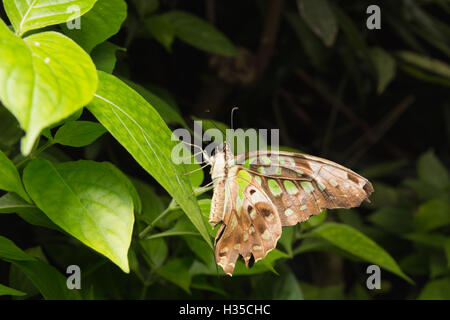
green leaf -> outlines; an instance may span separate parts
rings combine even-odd
[[[140,165],[156,179],[179,204],[197,229],[207,242],[212,247],[211,241],[196,200],[192,195],[193,193],[189,180],[184,174],[184,167],[173,163],[171,156],[172,149],[176,146],[176,142],[172,140],[172,134],[160,116],[146,100],[118,79],[103,72],[99,72],[100,82],[99,88],[93,101],[89,104],[88,108],[94,115],[121,144],[127,149]]]
[[[196,289],[217,293],[225,297],[227,296],[227,294],[224,290],[222,283],[220,280],[205,276],[196,276],[192,278],[192,279],[190,287]]]
[[[190,265],[188,261],[184,259],[180,259],[176,258],[178,259],[173,259],[169,261],[156,271],[160,276],[180,287],[188,293],[190,293],[190,289],[191,277],[189,270]]]
[[[170,11],[160,16],[171,24],[175,32],[175,35],[181,40],[201,50],[220,55],[231,57],[237,54],[236,48],[224,34],[202,19],[189,13],[181,11]]]
[[[66,278],[59,273],[55,268],[47,264],[47,260],[40,247],[26,249],[26,253],[30,259],[26,261],[12,261],[12,265],[10,271],[10,284],[28,293],[27,297],[33,296],[40,292],[46,299],[80,299],[80,296],[78,292],[68,289],[66,283]]]
[[[450,183],[449,174],[447,170],[437,157],[435,156],[434,152],[430,151],[421,156],[418,161],[417,166],[418,175],[420,179],[438,188],[442,188],[446,186]]]
[[[157,238],[155,239],[150,239],[140,240],[139,242],[144,251],[144,257],[146,260],[149,259],[149,265],[157,269],[161,267],[165,261],[168,255],[168,248],[167,244],[165,240],[161,238]]]
[[[297,0],[298,7],[301,14],[306,23],[315,34],[320,38],[321,38],[325,45],[329,47],[333,45],[335,41],[338,30],[338,26],[335,15],[331,9],[329,4],[327,0]]]
[[[0,198],[0,213],[17,213],[22,219],[31,224],[56,230],[60,231],[60,229],[41,211],[34,205],[29,203],[25,201],[20,197],[13,193],[8,193],[1,197]]]
[[[159,42],[171,53],[171,46],[174,40],[175,36],[175,30],[172,24],[163,16],[154,15],[145,20],[145,25],[148,31],[151,35],[153,37]]]
[[[16,32],[20,36],[30,30],[38,29],[47,26],[63,23],[78,17],[89,11],[94,5],[97,0],[12,0],[4,0],[4,4],[5,10]],[[70,10],[75,8],[78,10]]]
[[[319,215],[311,216],[308,220],[304,222],[301,226],[307,229],[315,227],[319,225],[325,221],[327,215],[327,211],[325,210],[323,210]]]
[[[80,29],[69,29],[65,23],[61,25],[64,31],[64,33],[76,42],[89,53],[91,52],[94,47],[103,42],[118,32],[127,15],[127,3],[123,0],[97,0],[93,8],[87,13],[80,18]]]
[[[148,89],[142,86],[127,79],[122,79],[124,82],[138,93],[152,106],[156,109],[166,123],[171,124],[178,124],[186,128],[188,128],[187,124],[181,116],[172,106],[162,99],[156,94],[155,94]]]
[[[417,243],[432,247],[440,248],[444,245],[447,238],[447,237],[441,234],[435,233],[411,233],[403,236],[404,238]]]
[[[283,227],[282,234],[279,240],[279,243],[283,246],[290,257],[294,256],[293,255],[292,245],[294,240],[295,226],[285,226],[287,227]]]
[[[422,290],[418,298],[420,300],[450,300],[450,292],[448,289],[450,286],[450,277],[446,277],[428,282]]]
[[[160,5],[159,0],[131,0],[134,5],[139,16],[143,17],[158,10],[158,9]]]
[[[56,143],[67,146],[76,147],[83,147],[88,145],[92,143],[105,133],[106,129],[100,124],[96,122],[86,121],[69,121],[57,130],[53,142]]]
[[[305,300],[343,300],[345,297],[344,291],[345,289],[343,284],[333,285],[322,287],[312,285],[304,282],[300,282],[300,286],[302,290]]]
[[[15,166],[4,153],[0,150],[0,190],[2,190],[14,192],[21,196],[24,200],[30,201],[28,196],[24,190],[20,176]]]
[[[420,206],[418,212],[414,216],[414,226],[417,231],[422,232],[430,231],[439,227],[444,226],[450,223],[450,205],[446,202],[439,200],[430,200]]]
[[[33,257],[27,254],[15,245],[12,241],[7,238],[0,236],[0,259],[3,259],[9,261],[30,261],[35,260]]]
[[[414,52],[405,51],[401,51],[396,54],[401,58],[401,59],[408,63],[418,67],[446,78],[450,78],[450,65],[440,60],[428,57],[418,54]]]
[[[393,57],[387,52],[383,49],[379,47],[375,47],[370,49],[370,56],[372,60],[375,67],[377,80],[377,93],[380,94],[384,91],[388,84],[392,81],[395,76],[396,72],[396,63]]]
[[[129,187],[117,174],[110,164],[85,161],[70,162],[53,164],[46,160],[37,159],[31,162],[24,170],[24,184],[31,197],[38,207],[58,226],[88,246],[103,254],[116,264],[125,272],[129,272],[127,253],[130,245],[134,221],[133,202]]]
[[[285,264],[280,266],[280,275],[278,276],[267,273],[259,277],[252,277],[252,294],[249,299],[278,300],[303,300],[303,295],[297,279],[289,267]]]
[[[363,234],[349,226],[337,223],[328,222],[323,224],[310,232],[309,235],[322,238],[330,242],[336,246],[362,259],[375,264],[401,277],[411,283],[412,281],[408,276],[404,274],[393,258],[382,248]]]
[[[61,34],[54,32],[44,32],[31,35],[23,40],[14,35],[1,20],[0,22],[0,42],[2,42],[2,49],[0,53],[0,99],[16,118],[27,134],[22,141],[22,154],[28,155],[41,131],[45,128],[69,116],[89,102],[95,92],[97,85],[97,76],[95,66],[90,58],[75,42]]]
[[[351,18],[338,6],[333,3],[329,3],[333,9],[339,25],[343,32],[346,40],[351,47],[360,55],[366,58],[370,57],[369,50],[362,35],[362,34]]]
[[[100,70],[112,74],[114,70],[117,61],[116,54],[117,51],[126,51],[126,49],[120,47],[110,42],[107,41],[95,47],[91,53],[92,60],[93,60],[98,70]]]
[[[137,215],[137,219],[141,220],[149,224],[153,222],[158,215],[164,211],[165,207],[163,202],[159,196],[155,194],[153,187],[139,180],[133,179],[132,181],[138,193],[138,195],[142,202],[142,207],[141,214]],[[161,226],[158,221],[155,226],[159,227]]]
[[[199,238],[190,236],[185,236],[184,239],[188,246],[201,260],[207,264],[210,260],[211,256],[215,256],[211,248],[203,241]]]
[[[400,208],[387,207],[383,207],[373,213],[368,219],[376,225],[389,232],[395,234],[403,234],[408,233],[413,231],[413,225],[412,221],[413,215],[411,211]]]
[[[81,299],[80,293],[76,290],[69,290],[66,283],[67,279],[52,266],[40,260],[36,260],[32,261],[12,261],[13,265],[19,268],[31,281],[43,296],[46,300],[68,300]]]
[[[192,236],[196,236],[200,235],[196,230],[192,223],[184,216],[181,216],[177,221],[174,227],[171,228],[163,232],[153,234],[145,237],[145,239],[154,239],[164,237],[176,236],[187,235]]]
[[[27,294],[23,292],[0,284],[0,296],[5,295],[19,296],[23,296]]]
[[[11,147],[19,141],[22,135],[22,131],[20,128],[20,126],[14,116],[0,103],[0,132],[2,133],[0,136],[0,149],[7,150],[11,149]]]
[[[14,213],[21,209],[26,208],[35,208],[35,206],[25,201],[20,197],[13,193],[8,193],[0,197],[0,213]]]
[[[61,231],[61,229],[57,226],[40,210],[36,207],[32,207],[34,208],[20,208],[16,209],[16,212],[18,216],[19,216],[28,223],[34,225],[47,228],[52,229],[59,231]]]

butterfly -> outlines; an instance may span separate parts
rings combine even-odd
[[[216,263],[221,266],[226,274],[232,276],[237,259],[242,256],[247,266],[262,259],[275,248],[282,233],[282,226],[290,226],[306,221],[310,216],[320,214],[323,209],[348,208],[359,206],[364,200],[369,202],[369,196],[374,190],[371,184],[368,180],[347,168],[328,160],[304,154],[276,151],[255,151],[236,156],[231,151],[228,143],[224,142],[217,147],[214,155],[206,159],[211,166],[211,175],[214,188],[209,221],[213,228],[218,224],[221,224],[217,233],[214,246]]]

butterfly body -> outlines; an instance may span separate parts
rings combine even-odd
[[[242,255],[247,267],[252,259],[256,261],[262,259],[275,248],[278,240],[281,236],[283,226],[290,226],[305,221],[312,215],[317,215],[325,208],[348,208],[359,206],[363,200],[367,200],[373,189],[369,181],[349,169],[327,160],[307,155],[287,152],[257,151],[235,156],[231,152],[227,143],[223,143],[217,150],[215,155],[208,159],[211,165],[211,174],[214,185],[214,189],[209,220],[212,226],[222,223],[217,234],[215,242],[215,256],[217,262],[227,274],[232,275],[237,258]]]

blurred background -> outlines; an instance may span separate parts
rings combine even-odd
[[[100,258],[80,245],[72,254],[81,255],[96,277],[90,281],[102,283],[96,297],[120,299],[133,298],[164,298],[209,299],[213,298],[306,299],[450,299],[450,183],[448,171],[450,160],[450,0],[347,1],[319,0],[224,1],[206,0],[181,1],[168,0],[128,0],[128,16],[121,29],[108,43],[115,53],[111,71],[126,81],[151,102],[153,94],[162,99],[168,107],[159,110],[172,130],[181,126],[192,128],[194,119],[214,120],[217,126],[230,127],[230,110],[237,105],[234,123],[235,128],[280,128],[280,144],[284,147],[329,159],[352,169],[370,180],[375,190],[370,203],[353,210],[334,210],[322,214],[310,223],[293,227],[279,244],[280,254],[265,266],[232,278],[216,276],[216,269],[203,271],[213,254],[187,236],[160,238],[163,244],[137,244],[137,262],[153,266],[169,264],[170,268],[153,276],[143,285],[139,271],[126,276],[108,262],[95,267]],[[382,269],[380,290],[369,290],[366,286],[368,262],[329,239],[304,236],[324,222],[338,222],[351,227],[371,239],[388,252],[411,281]],[[163,209],[170,199],[110,135],[106,135],[92,145],[82,149],[62,148],[55,152],[71,159],[85,158],[110,161],[145,185],[149,207]],[[27,225],[17,217],[11,216],[2,220],[0,229],[5,236],[19,232],[24,236],[20,243],[27,248],[40,243],[49,260],[60,266],[64,265],[64,246],[76,244],[55,240],[56,235]],[[169,230],[175,218],[159,226],[159,231]],[[375,4],[380,8],[380,15],[366,9]],[[94,61],[102,52],[92,51]],[[2,109],[3,120],[10,116]],[[93,119],[86,111],[82,117]],[[205,174],[205,183],[209,182],[209,175]],[[0,269],[7,271],[6,263]]]

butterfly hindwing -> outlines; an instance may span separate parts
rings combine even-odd
[[[269,251],[275,248],[278,240],[281,235],[281,223],[275,207],[268,196],[260,187],[255,179],[256,177],[240,167],[235,167],[230,173],[228,188],[229,192],[226,196],[225,217],[222,225],[218,233],[215,246],[216,261],[224,270],[228,274],[232,275],[237,258],[242,255],[247,266],[252,258],[257,261],[265,257]]]

